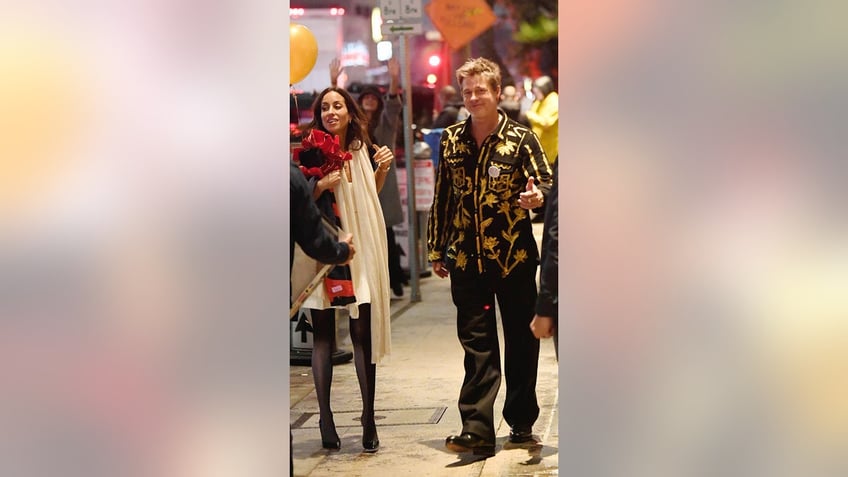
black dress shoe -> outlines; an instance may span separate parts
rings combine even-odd
[[[472,452],[476,455],[494,456],[495,452],[495,445],[487,442],[481,438],[471,433],[464,433],[462,434],[449,436],[446,440],[445,446],[452,451],[460,453],[467,452]]]
[[[509,439],[510,443],[524,443],[529,442],[534,440],[532,432],[532,426],[515,426],[511,428]]]

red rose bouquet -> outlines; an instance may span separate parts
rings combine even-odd
[[[342,151],[338,136],[316,129],[312,129],[307,136],[303,138],[301,147],[297,148],[293,151],[293,157],[295,162],[300,164],[300,168],[307,177],[316,177],[320,179],[330,172],[341,169],[345,161],[353,159],[351,153]]]

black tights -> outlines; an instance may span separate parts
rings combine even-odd
[[[332,354],[335,335],[335,309],[311,310],[313,332],[312,368],[319,408],[322,438],[328,441],[337,439],[330,403],[330,390],[333,373]],[[369,440],[376,437],[376,429],[374,421],[374,413],[376,366],[371,360],[372,355],[371,332],[371,304],[362,304],[359,308],[359,318],[349,320],[350,334],[354,348],[354,359],[363,405],[362,418],[363,430],[363,440]]]

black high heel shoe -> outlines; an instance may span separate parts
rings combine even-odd
[[[367,423],[363,419],[363,435],[362,442],[363,448],[366,453],[374,453],[378,451],[380,444],[377,434],[376,426],[373,420]]]
[[[331,426],[329,431],[325,432],[324,427],[323,421],[319,419],[319,429],[321,434],[322,446],[324,449],[333,450],[340,450],[341,445],[339,437],[335,429],[335,425],[331,422]]]

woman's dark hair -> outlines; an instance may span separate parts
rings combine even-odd
[[[365,127],[367,127],[367,119],[365,114],[350,94],[344,89],[336,87],[328,87],[317,96],[312,106],[313,116],[312,120],[305,128],[306,130],[317,129],[329,133],[322,123],[321,116],[321,104],[324,97],[330,92],[335,92],[342,96],[351,119],[345,138],[345,144],[342,144],[342,148],[349,151],[356,140],[360,140],[360,145],[353,149],[358,149],[365,145],[366,150],[370,150],[372,142],[369,134]]]
[[[378,107],[371,115],[368,121],[368,133],[373,139],[376,128],[380,122],[384,106],[384,101],[381,92],[375,87],[367,87],[359,94],[357,102],[361,108],[365,95],[371,95],[377,98]],[[367,112],[365,117],[368,117]]]

